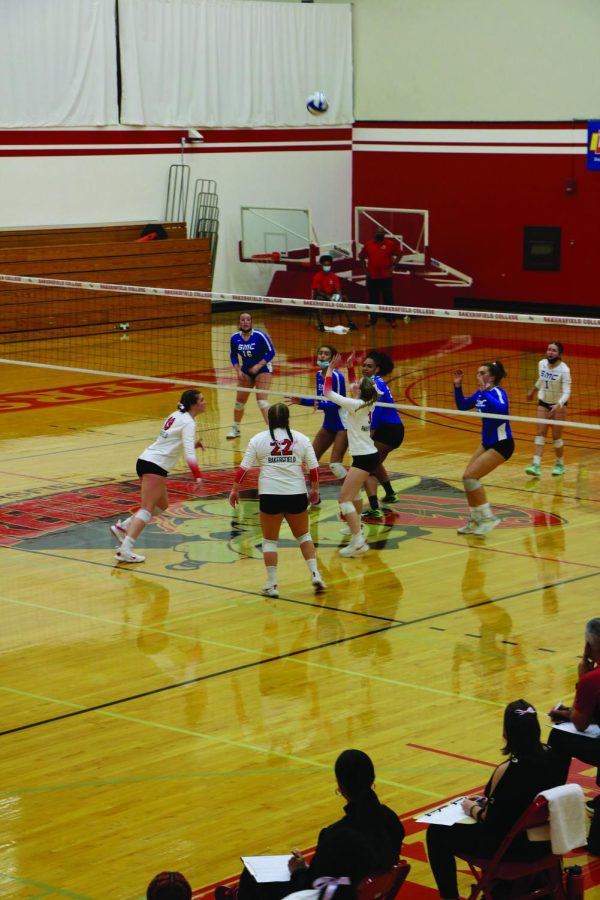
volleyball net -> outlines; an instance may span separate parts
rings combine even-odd
[[[361,304],[119,285],[0,274],[0,362],[7,365],[63,369],[110,379],[133,379],[232,392],[238,388],[230,357],[230,337],[237,329],[240,311],[250,311],[254,328],[267,332],[274,346],[273,378],[268,394],[274,401],[291,395],[315,398],[315,355],[320,344],[329,343],[345,357],[354,350],[358,362],[372,349],[390,354],[396,367],[387,380],[401,412],[478,418],[478,414],[456,411],[451,380],[457,367],[465,370],[464,394],[476,390],[475,373],[479,364],[501,358],[508,374],[504,385],[510,397],[511,420],[535,423],[537,404],[526,397],[538,378],[538,363],[550,341],[559,341],[565,346],[564,359],[571,369],[573,389],[569,405],[569,428],[578,429],[590,446],[600,438],[600,391],[595,373],[600,341],[600,320],[537,315]],[[378,326],[367,328],[368,313],[379,313]],[[396,328],[383,318],[384,312],[396,316]],[[317,307],[326,331],[318,331]],[[348,320],[356,324],[357,330],[348,329]]]

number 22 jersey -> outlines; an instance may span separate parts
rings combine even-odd
[[[318,468],[318,463],[310,439],[301,433],[291,429],[292,441],[285,429],[275,428],[273,438],[268,430],[257,434],[251,438],[240,466],[247,470],[260,465],[259,486],[259,494],[292,495],[306,493],[305,471]]]

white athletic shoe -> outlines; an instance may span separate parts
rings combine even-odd
[[[316,572],[317,573],[312,573],[311,577],[312,583],[315,593],[320,593],[326,590],[326,585],[320,573]]]
[[[116,551],[115,558],[118,562],[131,563],[140,563],[145,561],[145,556],[132,552],[125,551],[122,548]]]
[[[267,584],[262,590],[261,593],[265,596],[275,598],[279,597],[278,589],[277,585],[271,585]]]
[[[476,525],[472,533],[479,536],[482,536],[487,534],[500,524],[501,519],[494,516],[482,517]]]
[[[362,544],[354,545],[351,542],[345,546],[339,549],[339,554],[345,557],[351,557],[355,558],[360,556],[369,551],[369,546],[364,540]]]
[[[121,520],[119,520],[114,524],[109,526],[112,534],[118,542],[118,543],[122,543],[127,534],[127,530],[122,526]]]
[[[471,534],[476,533],[475,530],[478,525],[480,520],[479,520],[471,516],[467,523],[457,529],[457,534]]]
[[[240,429],[238,425],[233,425],[230,431],[227,433],[226,438],[228,440],[235,439],[240,437]]]

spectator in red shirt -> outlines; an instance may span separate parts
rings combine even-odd
[[[381,302],[386,305],[394,305],[392,271],[400,255],[401,249],[400,244],[396,238],[386,232],[385,228],[377,226],[374,239],[366,241],[359,254],[359,258],[364,264],[367,274],[366,283],[369,303],[377,305]],[[395,328],[396,322],[395,315],[385,315],[391,326]],[[370,319],[370,325],[375,325],[378,318],[378,313],[372,313]]]
[[[332,265],[333,259],[331,255],[327,254],[322,254],[319,259],[321,266],[321,271],[315,273],[312,282],[312,299],[316,300],[337,301],[344,301],[346,298],[342,296],[340,279],[337,274],[332,271]],[[317,327],[324,332],[325,328],[321,318],[321,310],[317,308],[316,312],[317,316]],[[352,330],[356,330],[356,325],[352,322],[348,313],[346,312],[347,325]]]
[[[571,722],[578,732],[583,732],[590,724],[600,724],[600,618],[593,618],[586,624],[584,649],[578,668],[579,677],[575,687],[575,696],[571,708],[560,704],[548,712],[553,723]],[[598,768],[595,784],[600,785],[600,739],[576,733],[568,732],[552,728],[548,743],[562,760],[564,768],[563,773],[566,781],[572,757]],[[588,840],[588,852],[600,857],[600,794],[586,804],[593,817]]]

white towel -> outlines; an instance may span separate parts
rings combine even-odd
[[[548,803],[549,810],[550,838],[553,854],[560,855],[586,844],[587,836],[584,797],[582,789],[579,785],[573,784],[559,786],[542,792],[540,796],[544,797]]]

